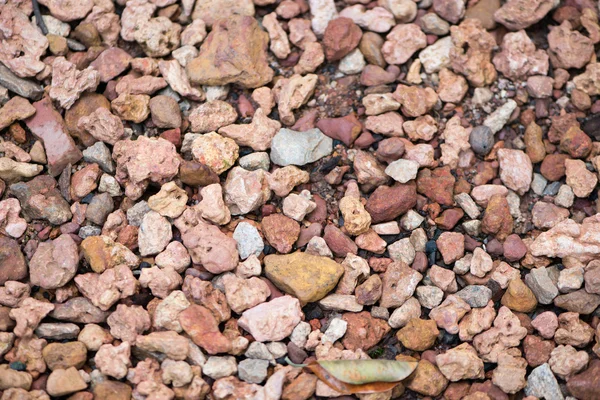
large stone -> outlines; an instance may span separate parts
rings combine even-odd
[[[536,307],[538,302],[534,294],[528,286],[520,279],[514,279],[509,282],[508,288],[502,298],[501,303],[514,311],[527,313],[533,311]]]
[[[571,395],[581,400],[593,400],[597,398],[600,387],[600,360],[595,359],[591,361],[587,369],[579,374],[572,376],[567,382],[567,387]]]
[[[546,363],[534,369],[528,377],[527,384],[525,388],[525,394],[528,396],[533,396],[541,399],[542,398],[548,400],[562,400],[564,399],[559,385],[555,377],[548,364]]]
[[[105,270],[124,264],[132,268],[136,267],[139,263],[138,257],[129,249],[120,243],[115,242],[107,236],[99,235],[101,236],[91,236],[83,240],[81,244],[81,249],[86,260],[94,272],[101,273]]]
[[[397,184],[391,187],[383,186],[378,187],[371,195],[366,203],[365,208],[371,216],[372,224],[390,221],[405,213],[416,205],[417,197],[416,184]]]
[[[500,177],[502,181],[508,188],[513,190],[522,195],[526,193],[529,189],[533,178],[533,167],[530,159],[523,151],[510,149],[500,149],[498,152],[498,158],[500,166]]]
[[[600,213],[594,216],[585,218],[581,224],[569,219],[560,222],[549,230],[540,234],[531,245],[530,248],[532,255],[536,256],[559,257],[565,259],[573,258],[582,262],[587,262],[597,257],[600,253]]]
[[[511,30],[516,31],[526,28],[538,22],[551,10],[559,4],[558,0],[511,0],[506,2],[503,6],[494,13],[494,19],[506,27]]]
[[[274,73],[267,63],[267,55],[266,51],[269,39],[268,34],[260,29],[258,22],[251,16],[233,15],[228,18],[220,20],[213,25],[212,30],[202,45],[198,57],[189,62],[186,67],[186,71],[192,83],[207,85],[223,85],[231,83],[235,83],[247,88],[255,88],[269,83],[273,77]]]
[[[29,264],[30,268],[31,283],[46,289],[56,289],[61,287],[68,283],[76,274],[79,261],[78,246],[69,234],[64,234],[53,240],[40,243]]]
[[[193,20],[202,19],[208,28],[212,27],[216,22],[223,19],[227,19],[233,16],[253,16],[255,12],[254,3],[250,0],[244,0],[240,1],[234,0],[209,0],[196,3],[192,16]],[[261,3],[257,2],[257,5],[264,5]]]
[[[83,390],[87,387],[87,383],[83,379],[75,367],[71,367],[67,369],[58,369],[52,372],[48,377],[46,385],[46,390],[50,396],[58,397],[77,392]]]
[[[342,318],[347,324],[347,328],[342,343],[346,349],[353,351],[359,349],[367,351],[379,343],[382,339],[391,329],[387,322],[381,319],[373,317],[369,311],[365,311],[358,313],[345,313]]]
[[[239,261],[239,254],[237,250],[237,241],[221,232],[217,226],[209,224],[203,221],[198,221],[197,225],[181,233],[182,235],[183,243],[188,250],[194,263],[202,264],[209,272],[216,274],[232,270],[236,267]],[[183,213],[182,219],[186,216],[186,212]],[[178,228],[183,225],[176,225]]]
[[[222,334],[219,330],[218,322],[209,309],[198,305],[192,305],[185,310],[179,313],[179,322],[184,331],[190,336],[194,343],[201,347],[210,354],[214,354],[231,351],[231,341]]]
[[[467,343],[461,345],[451,349],[442,354],[436,356],[436,364],[445,377],[454,382],[465,379],[482,379],[484,376],[484,365],[482,360],[478,357],[477,352],[472,346]]]
[[[530,273],[525,276],[525,282],[532,291],[540,304],[551,304],[554,298],[559,295],[558,289],[551,279],[547,269],[544,267],[532,269]]]
[[[438,397],[448,384],[448,380],[446,378],[434,364],[427,360],[421,358],[415,370],[404,382],[407,388],[425,396]],[[413,357],[403,356],[398,356],[398,360],[405,361],[414,361]]]
[[[298,298],[303,303],[315,302],[321,299],[334,289],[343,273],[344,269],[340,264],[326,257],[322,257],[301,252],[297,252],[287,255],[269,255],[264,258],[265,270],[266,276],[280,289]]]
[[[275,341],[279,341],[289,336],[297,324],[301,321],[302,313],[299,300],[286,295],[261,304],[245,311],[238,321],[239,326],[251,334],[255,340],[260,342]]]
[[[273,138],[271,144],[271,152],[270,154],[272,162],[281,166],[293,165],[302,166],[306,164],[312,163],[330,154],[333,149],[333,140],[324,135],[319,129],[315,128],[310,130],[299,132],[288,129],[281,129]]]
[[[36,113],[31,117],[24,121],[32,134],[43,142],[48,165],[48,172],[53,176],[58,176],[68,164],[74,164],[82,158],[82,154],[69,134],[67,127],[61,115],[54,107],[50,98],[46,97],[32,105],[36,108]]]
[[[439,331],[436,322],[432,320],[425,320],[418,318],[414,318],[407,323],[404,327],[397,332],[397,339],[407,348],[414,351],[425,351],[433,346],[440,332]]]
[[[68,203],[61,194],[57,187],[58,185],[56,180],[50,176],[46,175],[41,175],[27,182],[21,182],[11,185],[9,189],[9,193],[17,198],[20,202],[25,219],[41,219],[46,220],[54,225],[60,225],[68,221],[73,217]]]
[[[45,53],[48,46],[48,39],[38,30],[36,26],[29,21],[28,14],[31,14],[31,6],[26,14],[24,13],[17,2],[11,3],[3,3],[2,12],[0,23],[3,27],[2,45],[0,48],[0,62],[5,65],[16,75],[22,78],[34,76],[43,70],[46,65],[39,59]]]

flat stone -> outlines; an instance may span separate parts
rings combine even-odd
[[[282,296],[265,303],[263,303],[244,312],[238,321],[239,326],[251,334],[258,342],[277,341],[282,340],[290,335],[297,324],[301,321],[302,313],[299,300],[289,296]]]
[[[233,15],[228,18],[221,19],[214,24],[211,31],[202,44],[198,57],[189,62],[186,67],[186,72],[192,83],[207,85],[223,85],[231,83],[236,83],[247,88],[254,88],[262,86],[270,82],[275,72],[267,65],[267,55],[266,51],[269,40],[268,34],[261,29],[258,23],[253,17],[245,15]],[[220,8],[219,13],[230,8]],[[198,3],[198,5],[211,3]]]
[[[552,304],[553,300],[559,293],[558,289],[550,277],[546,268],[544,266],[540,268],[533,268],[525,277],[525,282],[535,295],[539,303],[544,304]]]
[[[298,132],[285,128],[279,131],[273,138],[271,144],[271,161],[276,164],[282,166],[292,165],[301,166],[314,162],[332,153],[333,140],[325,135],[317,128],[302,132]]]
[[[303,303],[315,302],[321,299],[334,289],[343,273],[344,269],[340,264],[326,257],[322,257],[300,252],[296,252],[288,255],[267,255],[264,260],[266,277],[270,280],[280,289],[298,298]]]
[[[0,63],[0,85],[20,96],[33,100],[38,100],[43,96],[44,91],[42,86],[32,81],[33,80],[24,79],[15,75],[12,71]]]
[[[55,110],[50,99],[47,97],[33,104],[36,110],[36,114],[25,121],[26,125],[35,136],[43,142],[48,164],[48,172],[53,176],[58,176],[68,164],[75,165],[83,156],[68,132],[67,127],[61,115]]]

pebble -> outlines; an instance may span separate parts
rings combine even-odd
[[[242,222],[237,225],[232,237],[237,241],[237,248],[241,259],[244,260],[253,255],[259,256],[262,252],[264,248],[264,243],[256,227],[246,222]]]
[[[302,313],[298,299],[288,296],[282,296],[244,311],[241,317],[238,321],[239,325],[253,336],[255,340],[261,342],[282,340],[290,335],[295,327],[301,321]]]
[[[500,166],[500,177],[506,186],[521,195],[525,194],[529,190],[533,177],[533,169],[531,161],[525,153],[519,150],[500,149],[497,154]]]
[[[213,379],[217,379],[226,377],[234,375],[238,370],[237,364],[235,358],[231,356],[220,357],[213,356],[209,357],[203,367],[203,373]]]
[[[532,290],[520,279],[514,279],[509,282],[508,288],[502,298],[502,304],[514,311],[523,312],[531,312],[537,307],[538,302]]]
[[[494,134],[500,131],[508,121],[513,112],[517,106],[516,102],[513,100],[509,100],[503,105],[494,111],[491,115],[486,118],[484,122],[484,126],[487,126],[492,132]]]
[[[546,363],[539,366],[532,371],[528,377],[527,384],[525,388],[525,394],[528,396],[533,396],[550,400],[560,400],[564,399],[559,385],[548,364]]]
[[[484,125],[480,125],[472,129],[469,138],[469,143],[474,152],[479,155],[485,156],[491,151],[494,144],[494,133],[488,126]]]
[[[485,286],[477,285],[469,285],[464,288],[456,293],[456,295],[465,301],[469,306],[473,308],[480,307],[485,307],[488,303],[492,297],[492,290]]]
[[[439,331],[434,320],[425,320],[418,318],[413,318],[405,326],[398,331],[397,336],[399,341],[407,348],[416,351],[423,351],[431,348],[434,344],[439,334]]]
[[[271,144],[271,161],[276,164],[282,166],[293,165],[300,166],[317,161],[322,158],[332,153],[332,139],[324,135],[320,130],[316,128],[302,132],[298,132],[288,129],[281,129],[273,138]]]
[[[58,369],[52,372],[48,377],[46,384],[46,391],[51,396],[62,396],[77,392],[86,389],[87,385],[75,367],[71,367],[67,369]]]
[[[144,256],[157,254],[164,250],[171,240],[172,236],[171,225],[166,218],[154,211],[149,211],[143,217],[140,226],[138,237],[138,244],[140,251],[140,255]]]
[[[331,320],[327,329],[322,336],[321,341],[324,345],[327,342],[335,343],[338,339],[342,338],[345,334],[347,329],[347,322],[340,318],[335,318]]]
[[[412,160],[399,159],[389,164],[385,169],[385,173],[391,177],[395,180],[401,183],[406,183],[416,178],[419,167],[418,163]]]
[[[335,287],[343,273],[344,269],[341,265],[326,257],[322,257],[300,252],[296,252],[288,255],[269,255],[264,258],[265,272],[268,279],[284,292],[292,294],[304,303],[313,302],[321,299],[331,291]]]
[[[525,281],[527,285],[532,291],[540,304],[551,304],[553,300],[559,293],[557,288],[551,279],[546,267],[532,269],[525,277]]]
[[[482,360],[477,356],[477,352],[469,343],[464,343],[454,348],[450,349],[443,354],[437,355],[435,359],[437,366],[445,377],[452,382],[459,381],[465,379],[482,379],[484,375],[484,365]]]
[[[251,359],[245,359],[240,362],[237,367],[238,371],[238,375],[240,379],[244,381],[249,383],[260,384],[266,379],[267,375],[267,369],[269,365],[269,362],[265,360]]]

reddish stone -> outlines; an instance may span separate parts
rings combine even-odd
[[[384,320],[372,317],[369,311],[364,311],[360,313],[345,313],[342,317],[348,324],[342,343],[346,349],[353,350],[359,349],[368,350],[380,342],[383,337],[392,329]]]
[[[544,159],[540,167],[540,173],[547,179],[552,182],[557,181],[564,177],[566,172],[565,160],[571,158],[566,154],[548,154]]]
[[[181,146],[182,142],[181,134],[181,130],[180,128],[176,128],[174,129],[166,130],[160,134],[160,137],[172,143],[178,148]]]
[[[563,135],[573,126],[579,127],[576,114],[572,113],[568,113],[551,117],[552,123],[548,132],[548,139],[553,143],[559,143],[561,140]]]
[[[179,314],[179,321],[183,329],[196,344],[211,354],[225,353],[231,350],[232,345],[229,339],[224,336],[219,330],[218,322],[209,309],[199,305],[193,304]]]
[[[560,150],[567,153],[574,158],[584,158],[592,151],[592,140],[586,133],[576,126],[572,126],[562,137],[560,143]]]
[[[14,240],[6,236],[0,235],[0,285],[4,285],[5,281],[15,281],[23,279],[27,276],[27,266],[25,262],[25,258],[22,253],[19,244]]]
[[[313,194],[313,200],[316,204],[316,208],[312,212],[306,216],[306,220],[313,223],[320,223],[324,222],[327,218],[327,205],[325,201],[321,196],[317,194]]]
[[[360,149],[368,149],[372,144],[376,142],[376,140],[373,135],[369,131],[363,130],[362,134],[354,141],[354,147]]]
[[[340,17],[330,21],[325,30],[323,38],[323,44],[326,56],[329,61],[336,61],[341,59],[355,48],[357,47],[362,36],[362,30],[349,18]]]
[[[412,265],[411,266],[412,268],[421,273],[425,273],[427,269],[428,265],[428,260],[426,254],[423,252],[417,252],[416,251],[414,260]]]
[[[444,393],[444,399],[449,400],[460,400],[466,396],[469,392],[471,384],[465,381],[456,382],[450,383]]]
[[[86,117],[88,116],[99,108],[104,108],[110,111],[110,101],[100,93],[85,92],[81,96],[70,109],[65,112],[64,120],[70,134],[79,140],[84,146],[88,147],[94,144],[97,140],[84,129],[78,126],[78,122],[81,117]]]
[[[292,249],[293,244],[297,241],[300,233],[300,226],[296,221],[282,214],[274,214],[264,217],[261,223],[263,232],[268,242],[281,253],[289,253]]]
[[[507,400],[509,399],[508,395],[503,392],[500,388],[494,385],[490,380],[486,380],[486,381],[482,383],[478,382],[474,382],[469,390],[469,394],[473,394],[479,392],[487,394],[491,400]]]
[[[365,206],[366,210],[371,216],[373,224],[390,221],[405,213],[416,205],[417,197],[415,184],[412,182],[405,184],[398,184],[391,187],[385,186],[378,187],[370,196]]]
[[[362,85],[367,86],[374,86],[383,85],[391,83],[395,81],[400,71],[398,67],[394,65],[390,66],[386,69],[384,69],[379,66],[372,64],[368,64],[363,70],[361,74],[360,81]]]
[[[506,239],[503,246],[504,257],[509,261],[513,262],[517,261],[521,259],[525,256],[527,252],[527,248],[519,236],[515,234],[510,234]]]
[[[328,246],[332,250],[333,254],[339,257],[345,257],[348,253],[357,254],[358,248],[354,241],[349,237],[342,232],[338,227],[332,224],[328,224],[325,228],[323,238]]]
[[[322,230],[322,225],[318,223],[313,223],[306,227],[302,227],[296,244],[297,247],[300,248],[307,244],[313,237],[317,236],[321,236]]]
[[[312,129],[315,127],[316,120],[319,114],[318,109],[311,109],[304,113],[296,122],[290,129],[301,132]]]
[[[387,266],[393,262],[393,260],[388,258],[386,258],[371,257],[368,261],[370,267],[376,272],[384,272],[387,270]]]
[[[490,240],[489,240],[486,246],[486,250],[490,255],[494,256],[499,257],[503,255],[503,247],[502,243],[495,238],[494,238]]]
[[[435,222],[438,227],[442,229],[449,230],[453,229],[460,220],[464,215],[464,211],[460,208],[452,208],[443,211],[439,217],[435,219]]]
[[[49,174],[53,176],[58,176],[68,164],[73,165],[82,158],[82,154],[69,134],[67,127],[60,113],[56,111],[49,97],[45,97],[32,105],[36,108],[36,113],[25,121],[26,125],[34,135],[43,142],[47,160]]]
[[[392,137],[383,140],[379,142],[375,155],[377,159],[383,162],[390,163],[397,160],[404,154],[405,148],[404,143],[401,138],[397,137]]]
[[[482,222],[482,232],[489,234],[495,234],[498,240],[504,240],[513,230],[513,218],[512,218],[506,197],[501,195],[493,195],[489,201]]]
[[[252,104],[245,95],[240,95],[238,99],[238,103],[237,105],[239,113],[243,118],[252,117],[254,114],[255,110]]]
[[[362,125],[354,112],[344,117],[338,118],[327,118],[319,120],[316,125],[324,134],[334,139],[340,140],[347,146],[351,146],[361,132],[362,130]]]
[[[600,392],[600,360],[596,359],[593,359],[586,370],[570,378],[567,382],[567,387],[571,395],[581,400],[597,400]]]
[[[132,57],[126,52],[120,48],[116,47],[112,47],[105,50],[89,65],[100,73],[100,80],[103,82],[107,82],[113,79],[125,71],[129,67]]]
[[[450,206],[454,203],[453,194],[455,179],[448,166],[432,170],[424,169],[419,172],[417,179],[417,191],[424,195],[432,201],[440,204]]]
[[[544,340],[537,336],[529,335],[523,340],[523,347],[526,359],[529,365],[534,368],[545,363],[549,360],[551,353],[555,346],[554,342],[550,340]]]

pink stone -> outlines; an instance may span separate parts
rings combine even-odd
[[[302,313],[299,300],[290,296],[286,295],[246,310],[238,321],[239,326],[250,333],[258,342],[275,341],[279,341],[289,336],[297,324],[301,321]]]
[[[541,336],[547,339],[552,339],[558,327],[558,318],[555,313],[550,311],[546,311],[536,316],[532,321],[532,325],[536,330],[540,332]]]
[[[34,136],[43,141],[48,164],[48,171],[50,175],[55,176],[60,175],[64,168],[69,164],[73,165],[82,158],[82,154],[69,134],[68,129],[62,117],[54,108],[49,97],[45,97],[32,105],[36,108],[36,114],[24,121]]]

